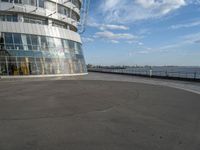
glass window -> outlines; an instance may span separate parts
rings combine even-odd
[[[75,12],[72,12],[72,14],[71,18],[76,21],[78,21],[78,20],[77,16]]]
[[[72,0],[72,2],[76,7],[80,9],[80,4],[79,0]]]
[[[82,45],[79,43],[77,43],[79,54],[83,55],[82,49]]]
[[[14,49],[13,40],[12,33],[5,33],[5,37],[6,49]]]
[[[13,20],[11,21],[16,22],[18,21],[18,16],[17,15],[13,15]]]
[[[23,4],[30,4],[30,0],[23,0]]]
[[[13,22],[17,22],[18,20],[18,19],[17,15],[8,15],[0,14],[0,21],[6,21]]]
[[[5,21],[5,16],[1,15],[0,16],[0,21]]]
[[[63,44],[64,50],[66,53],[69,53],[69,41],[67,40],[62,40]]]
[[[69,16],[70,12],[70,9],[60,5],[58,5],[58,13],[62,14],[66,16]]]
[[[52,23],[52,26],[54,26],[62,28],[67,28],[67,24],[62,22],[59,22],[54,20]]]
[[[39,0],[39,7],[45,8],[44,7],[44,0]]]
[[[5,21],[10,21],[11,23],[12,19],[12,16],[8,15],[7,16],[7,20]]]
[[[79,43],[75,42],[74,43],[75,54],[79,54],[79,49],[78,44]]]
[[[26,37],[27,42],[28,50],[32,50],[32,44],[30,35],[25,35]]]
[[[28,50],[28,46],[27,39],[26,35],[22,34],[21,36],[23,45],[23,49],[26,50]]]
[[[14,0],[14,3],[20,3],[21,5],[22,1],[23,0]],[[12,0],[11,1],[12,3]]]
[[[14,35],[13,33],[13,37],[16,51],[17,50],[22,50],[23,48],[22,43],[21,34],[16,33]]]
[[[13,43],[12,33],[5,33],[5,42],[8,43]]]
[[[30,0],[30,5],[35,6],[36,6],[36,1],[38,0]]]
[[[12,33],[1,33],[0,40],[0,46],[2,47],[1,43],[5,43],[5,47],[7,51],[11,57],[13,58],[9,57],[8,67],[3,63],[6,61],[0,58],[0,61],[5,61],[2,63],[0,63],[0,74],[20,75],[37,74],[44,74],[44,73],[48,74],[52,73],[52,74],[80,72],[86,71],[84,69],[84,61],[80,54],[81,54],[81,45],[80,43],[64,39],[56,38],[41,36],[24,34]],[[49,49],[47,48],[50,47],[51,51],[43,51]],[[31,51],[33,50],[42,50],[40,51]],[[62,52],[65,51],[66,53]]]
[[[47,39],[45,36],[41,36],[40,40],[41,38],[41,50],[46,51],[44,50],[48,50],[48,46]]]
[[[56,53],[60,55],[58,56],[64,56],[64,52],[63,54],[64,50],[61,39],[55,38],[54,38],[56,49]]]
[[[9,2],[9,0],[0,0],[3,2]]]
[[[49,37],[47,38],[48,42],[48,46],[50,49],[55,48],[54,38]]]
[[[62,48],[62,43],[60,39],[56,38],[54,38],[55,46],[59,48]]]
[[[48,1],[46,1],[45,4],[46,9],[47,9],[51,11],[56,11],[56,4],[52,2]]]
[[[38,50],[38,45],[39,45],[38,41],[38,37],[35,35],[31,35],[32,49],[33,50]]]
[[[37,17],[31,16],[24,16],[24,22],[27,23],[40,24],[47,25],[47,20],[46,19],[42,19]]]
[[[74,42],[69,40],[69,42],[68,40],[70,50],[74,50]]]
[[[17,44],[22,44],[21,35],[22,34],[14,33],[13,35],[14,43]]]

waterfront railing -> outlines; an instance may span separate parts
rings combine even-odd
[[[193,72],[175,71],[156,71],[149,69],[151,70],[140,70],[132,68],[125,69],[105,68],[88,68],[88,71],[91,72],[100,72],[105,73],[122,74],[130,75],[141,76],[155,78],[163,78],[174,79],[187,80],[191,80],[200,81],[200,72]]]

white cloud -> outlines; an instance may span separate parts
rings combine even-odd
[[[184,0],[131,0],[133,1],[127,0],[103,0],[103,1],[100,7],[99,12],[103,14],[106,19],[107,22],[117,22],[121,23],[132,22],[140,20],[155,18],[163,16],[186,5],[186,1]]]
[[[103,25],[100,25],[100,30],[129,30],[129,27],[128,27],[121,25],[105,24],[101,24]]]
[[[137,44],[141,46],[145,44],[141,42],[139,42],[139,43]]]
[[[115,41],[122,40],[133,40],[137,39],[137,36],[131,35],[133,34],[123,33],[115,33],[108,31],[104,31],[100,32],[97,32],[95,35],[95,37],[107,40],[109,40],[113,43],[118,43]]]
[[[196,41],[193,42],[199,44],[200,44],[200,40],[196,40]]]
[[[151,53],[153,52],[147,49],[143,48],[144,49],[137,50],[133,50],[128,53],[129,58],[130,57],[138,55],[146,55]]]
[[[159,50],[162,51],[167,51],[176,49],[181,47],[185,47],[187,45],[191,45],[200,43],[200,32],[196,32],[198,33],[194,33],[186,35],[179,37],[175,43],[173,43],[159,47]]]
[[[133,44],[137,42],[134,40],[129,40],[127,41],[126,42],[126,43],[131,44]]]
[[[120,0],[105,0],[104,3],[104,5],[107,6],[103,8],[106,10],[111,9],[114,7],[118,7],[119,5],[118,4],[122,1]]]
[[[84,43],[93,42],[95,40],[93,38],[87,37],[83,37],[81,38]]]
[[[200,39],[200,32],[196,32],[198,33],[193,33],[186,35],[182,37],[181,36],[181,41],[183,41],[185,43],[191,44],[198,43],[198,42]]]
[[[170,28],[173,29],[186,28],[198,26],[200,26],[200,21],[194,21],[189,23],[183,24],[172,25]]]
[[[187,0],[185,1],[189,4],[194,4],[199,5],[200,4],[200,0]]]
[[[141,50],[143,51],[139,51],[136,53],[141,54],[149,54],[149,51],[145,50]]]
[[[94,21],[89,21],[87,24],[88,26],[98,28],[100,30],[129,30],[129,27],[123,25],[111,24],[100,24],[95,22],[93,18],[92,20]]]
[[[120,42],[116,40],[112,40],[109,42],[116,44],[118,44]]]

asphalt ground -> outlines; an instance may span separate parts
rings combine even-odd
[[[0,81],[0,150],[200,150],[200,95],[192,92],[166,86],[132,82],[110,81],[86,80],[61,80],[29,80],[7,81]]]

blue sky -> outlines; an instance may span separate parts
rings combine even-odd
[[[169,65],[192,66],[200,66],[200,0],[91,0],[91,4],[85,33],[82,36],[83,45],[86,62],[91,64],[100,65]]]

